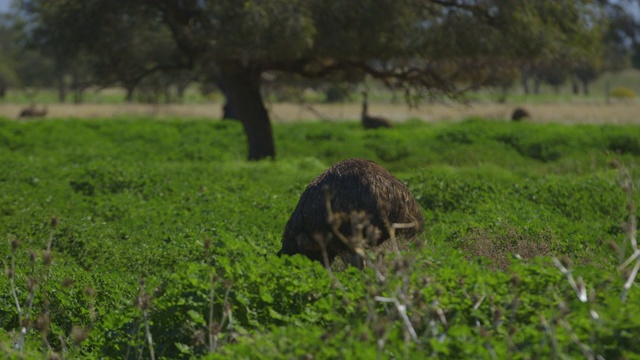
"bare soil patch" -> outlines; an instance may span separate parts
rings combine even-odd
[[[382,103],[370,104],[369,113],[376,116],[383,116],[397,122],[414,119],[432,122],[443,121],[458,121],[471,117],[480,117],[499,120],[509,120],[513,109],[519,106],[527,110],[532,116],[525,121],[538,122],[586,123],[609,123],[613,124],[632,123],[640,123],[640,101],[600,103],[583,103],[505,104],[487,103],[459,104],[425,104],[413,109],[402,103],[394,104]],[[207,104],[163,104],[157,105],[135,104],[49,104],[47,118],[100,118],[111,117],[144,116],[160,118],[221,118],[221,103]],[[277,103],[267,105],[272,118],[276,122],[307,121],[317,120],[330,121],[359,120],[361,105],[357,103],[345,104],[311,104],[305,105],[289,103]],[[19,113],[26,106],[11,104],[0,104],[0,117],[17,119]]]

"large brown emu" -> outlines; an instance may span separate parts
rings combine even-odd
[[[514,121],[520,121],[526,118],[530,118],[530,115],[528,111],[523,108],[517,107],[519,108],[514,109],[511,118]]]
[[[419,204],[406,185],[381,166],[369,160],[354,158],[338,162],[315,178],[304,191],[284,230],[281,249],[277,255],[303,254],[309,258],[329,266],[338,255],[345,263],[361,268],[365,265],[361,256],[363,248],[379,245],[391,237],[390,230],[398,237],[411,239],[423,230],[423,217]],[[397,229],[393,224],[405,224]]]
[[[19,118],[41,117],[42,117],[46,116],[47,112],[47,108],[45,107],[39,110],[34,106],[36,105],[31,105],[27,107],[22,109],[19,115]]]
[[[361,120],[362,125],[365,129],[388,128],[392,127],[391,121],[385,118],[381,117],[374,117],[368,115],[368,96],[367,92],[363,92],[363,100]]]

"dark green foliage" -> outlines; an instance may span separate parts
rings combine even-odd
[[[630,154],[636,156],[640,156],[640,140],[633,134],[615,134],[609,138],[608,149],[616,153],[623,154]]]
[[[21,123],[0,119],[0,221],[5,245],[0,247],[5,269],[14,275],[16,297],[30,320],[49,318],[48,327],[32,320],[23,356],[42,358],[42,336],[56,352],[84,358],[149,358],[145,326],[149,325],[157,358],[303,358],[309,354],[317,358],[435,358],[584,357],[574,338],[605,358],[633,358],[639,326],[640,292],[634,283],[622,302],[622,288],[631,267],[619,272],[616,267],[631,254],[625,223],[639,200],[637,192],[625,193],[624,182],[639,179],[637,140],[640,128],[633,126],[569,126],[498,122],[474,119],[457,124],[404,123],[384,132],[366,132],[355,123],[310,123],[278,124],[275,128],[280,157],[278,161],[245,162],[241,126],[237,122],[116,120],[55,120]],[[363,272],[350,268],[332,274],[301,256],[277,258],[282,231],[308,181],[338,160],[355,156],[373,159],[407,182],[426,216],[425,231],[416,242],[402,245],[402,254],[370,255],[374,261]],[[18,356],[10,347],[19,339],[20,319],[7,273],[0,278],[0,352]],[[573,277],[585,280],[588,302],[579,301],[573,288],[551,261],[553,256],[573,260]],[[404,305],[419,342],[413,341],[395,305],[382,299],[395,298]],[[50,242],[52,262],[47,263],[45,253]],[[86,329],[87,339],[73,343]]]

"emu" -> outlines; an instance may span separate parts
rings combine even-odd
[[[361,120],[362,124],[365,129],[388,128],[392,127],[390,120],[382,117],[373,117],[368,115],[368,96],[367,92],[363,92],[363,102]]]
[[[521,120],[526,118],[530,118],[530,115],[528,111],[527,111],[523,108],[517,107],[519,108],[514,109],[511,118],[514,121],[521,121]]]
[[[286,225],[282,240],[282,248],[277,255],[287,255],[302,254],[329,267],[336,257],[340,256],[345,263],[361,269],[365,266],[362,256],[363,248],[376,246],[395,236],[410,240],[422,231],[424,220],[420,206],[405,184],[400,181],[384,168],[370,160],[353,158],[336,163],[318,176],[308,185]],[[397,229],[392,224],[405,224]]]
[[[35,105],[31,105],[27,107],[23,109],[22,109],[19,115],[19,118],[44,117],[47,113],[47,109],[48,108],[44,107],[42,109],[38,110]]]

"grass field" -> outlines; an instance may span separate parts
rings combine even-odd
[[[625,87],[640,95],[640,71],[631,69],[622,72],[603,75],[591,85],[591,93],[587,95],[573,95],[568,84],[556,91],[548,86],[542,86],[540,94],[524,94],[518,85],[514,84],[505,103],[499,103],[499,90],[486,89],[468,94],[467,103],[422,101],[416,108],[408,107],[399,93],[394,94],[372,83],[366,85],[371,91],[371,113],[387,117],[395,121],[403,121],[407,119],[418,119],[431,122],[440,121],[459,121],[473,116],[494,119],[509,119],[513,109],[522,105],[531,113],[533,122],[596,123],[639,123],[640,103],[637,98],[625,99],[612,98],[607,102],[604,90]],[[0,117],[15,119],[23,108],[31,103],[47,107],[49,118],[88,118],[137,117],[209,119],[221,118],[222,94],[216,93],[206,96],[199,93],[196,85],[189,88],[182,104],[157,104],[123,103],[124,93],[122,89],[115,88],[88,90],[82,104],[58,103],[56,93],[49,89],[40,91],[32,98],[27,98],[22,91],[14,89],[8,92],[7,98],[0,100]],[[355,92],[344,103],[334,104],[323,103],[323,93],[303,91],[300,99],[291,99],[288,103],[277,99],[266,91],[264,95],[271,118],[276,122],[290,122],[304,120],[320,120],[336,122],[359,119],[361,108],[359,92]]]
[[[274,358],[454,358],[637,358],[637,335],[640,331],[640,291],[636,277],[639,260],[629,257],[634,253],[640,169],[640,129],[637,125],[521,123],[474,118],[456,122],[403,121],[393,129],[365,132],[356,121],[274,123],[278,160],[246,163],[246,144],[240,123],[199,118],[162,120],[122,115],[116,118],[29,120],[0,119],[0,225],[4,244],[0,249],[6,274],[0,278],[0,353],[10,358],[39,358],[56,355],[68,358],[224,358],[247,359]],[[426,222],[425,232],[399,253],[370,251],[370,266],[363,271],[336,265],[332,273],[300,256],[277,258],[283,228],[307,183],[328,166],[347,157],[364,157],[379,162],[407,184],[420,203]]]
[[[379,103],[371,104],[369,112],[373,115],[386,117],[396,122],[402,122],[408,119],[416,119],[429,122],[452,121],[460,121],[470,117],[482,117],[495,120],[509,120],[512,110],[521,105],[532,115],[530,122],[556,122],[574,124],[584,123],[601,124],[640,124],[640,103],[633,101],[620,101],[611,104],[597,103],[543,103],[519,104],[512,103],[428,104],[412,109],[403,104]],[[222,103],[210,104],[156,105],[130,104],[126,105],[102,104],[87,104],[83,105],[53,104],[47,106],[48,112],[47,118],[64,118],[97,119],[108,117],[122,118],[135,117],[151,117],[159,119],[183,118],[192,120],[203,119],[215,120],[221,117]],[[275,123],[320,120],[331,122],[353,121],[360,118],[361,104],[319,104],[305,105],[289,103],[277,103],[269,106],[270,116]],[[0,105],[0,115],[10,119],[16,119],[24,105]]]

